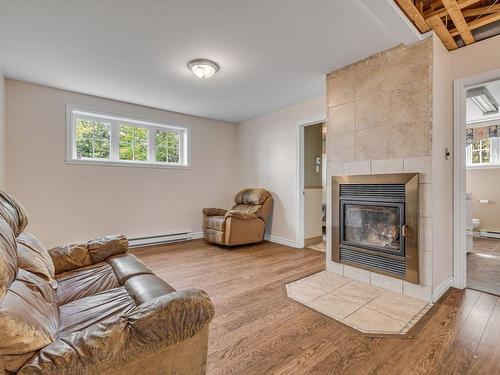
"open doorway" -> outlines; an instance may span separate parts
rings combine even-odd
[[[467,234],[466,279],[466,287],[495,295],[500,295],[500,113],[499,109],[500,97],[500,79],[468,87],[466,93],[466,133],[465,137],[466,149],[466,174],[466,230]]]
[[[304,247],[319,251],[326,252],[326,124],[323,122],[304,126],[303,137],[303,150],[301,163],[303,207],[303,229]]]

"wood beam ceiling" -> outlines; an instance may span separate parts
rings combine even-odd
[[[394,0],[400,8],[415,25],[422,34],[432,29],[441,40],[446,47],[450,50],[458,48],[458,43],[461,39],[466,46],[476,42],[475,38],[472,31],[478,28],[500,20],[500,0]]]

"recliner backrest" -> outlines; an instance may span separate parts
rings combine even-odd
[[[267,190],[260,188],[248,188],[240,191],[235,196],[234,200],[236,204],[232,208],[232,210],[241,211],[241,212],[254,214],[266,222],[269,215],[272,204],[272,196]]]

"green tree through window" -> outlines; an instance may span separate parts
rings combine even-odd
[[[147,129],[139,127],[128,125],[121,125],[120,128],[119,155],[120,160],[130,160],[147,161],[147,148],[148,142]]]
[[[110,124],[105,122],[82,120],[84,119],[78,119],[76,127],[76,147],[77,159],[110,159]]]
[[[156,161],[160,162],[179,163],[179,134],[175,132],[169,131],[159,130],[155,130],[155,139]]]

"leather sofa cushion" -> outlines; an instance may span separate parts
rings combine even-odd
[[[17,237],[17,252],[19,267],[35,274],[50,283],[54,290],[57,286],[57,283],[55,279],[55,269],[49,254],[45,247],[41,243],[39,240],[29,233],[24,232]]]
[[[109,290],[120,286],[113,270],[112,266],[107,263],[101,263],[62,273],[56,276],[58,286],[56,291],[56,295],[59,305],[64,305],[73,301],[89,296],[94,295],[103,291]]]
[[[133,309],[136,305],[134,301],[123,287],[119,287],[107,291],[101,292],[97,294],[79,299],[60,307],[61,324],[60,333],[61,338],[74,332],[81,331],[95,324],[103,321],[107,319],[122,315]]]
[[[225,217],[223,216],[204,216],[204,222],[205,220],[204,226],[207,228],[216,230],[220,231],[224,231],[225,229]]]
[[[48,282],[27,271],[20,269],[15,282],[11,286],[5,297],[0,300],[0,355],[23,354],[37,350],[51,343],[57,339],[59,327],[59,310],[54,291]]]
[[[24,230],[28,223],[27,215],[22,205],[9,195],[6,193],[0,191],[0,215],[9,225],[12,229],[16,238]]]
[[[126,280],[133,276],[145,274],[152,274],[152,271],[147,268],[142,261],[135,256],[131,254],[122,255],[113,257],[107,260],[107,263],[112,267],[118,281],[122,286]]]
[[[237,193],[234,200],[236,204],[262,205],[267,198],[271,194],[267,190],[254,188],[250,188],[248,189],[244,189]]]
[[[18,262],[16,250],[16,243],[14,233],[12,229],[4,219],[0,217],[0,299],[6,295],[9,288],[14,281],[15,280],[18,268]]]
[[[170,293],[175,291],[175,289],[157,276],[152,274],[146,274],[133,277],[127,280],[124,286],[136,303],[138,305],[142,304],[162,295]]]

